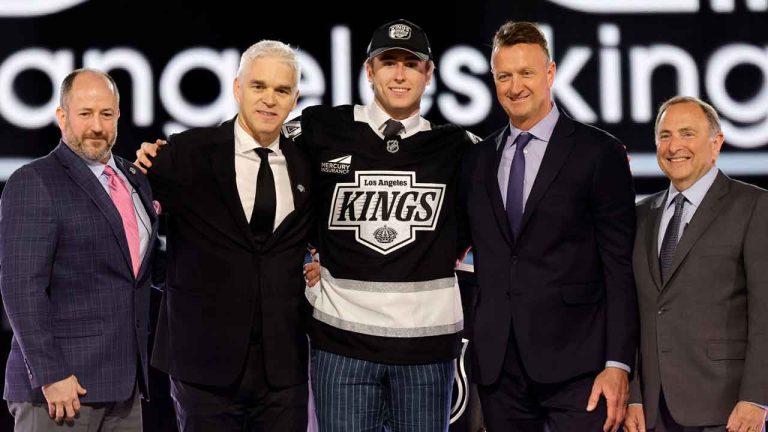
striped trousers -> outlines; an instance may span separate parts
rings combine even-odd
[[[388,365],[356,359],[319,350],[313,350],[311,376],[317,415],[319,432],[381,432],[385,430],[392,432],[443,432],[448,430],[452,388],[454,380],[454,361],[420,365]]]

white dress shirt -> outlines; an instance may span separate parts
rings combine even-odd
[[[253,210],[257,185],[257,181],[261,160],[254,149],[262,146],[252,136],[248,134],[236,119],[234,123],[235,131],[235,172],[237,189],[246,219],[250,222]],[[285,157],[280,148],[280,136],[266,147],[273,152],[269,154],[268,162],[273,174],[276,192],[276,209],[273,230],[294,210],[294,205],[290,181]]]
[[[354,120],[356,121],[368,123],[369,125],[379,137],[383,139],[383,132],[386,121],[393,118],[388,114],[374,101],[369,104],[364,106],[358,105],[354,105]],[[424,131],[431,130],[431,123],[417,113],[412,116],[402,120],[397,120],[403,124],[404,128],[399,134],[402,139],[407,138],[419,132]]]

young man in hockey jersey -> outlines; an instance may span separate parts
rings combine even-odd
[[[419,115],[420,101],[435,69],[425,31],[406,20],[389,22],[376,30],[369,45],[365,67],[374,93],[374,101],[367,105],[306,108],[301,116],[301,142],[309,154],[314,168],[321,265],[321,283],[307,290],[307,297],[314,307],[310,328],[314,357],[311,373],[320,430],[382,430],[383,424],[400,431],[444,431],[448,428],[455,359],[458,355],[463,319],[459,290],[454,274],[457,225],[455,208],[458,169],[463,152],[472,142],[467,133],[453,125],[436,126]]]

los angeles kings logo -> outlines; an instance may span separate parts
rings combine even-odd
[[[442,206],[445,189],[445,184],[417,183],[415,172],[393,171],[356,171],[354,183],[337,183],[334,193],[329,221],[329,230],[354,230],[358,242],[384,255],[388,254],[414,241],[416,236],[416,231],[434,231]]]

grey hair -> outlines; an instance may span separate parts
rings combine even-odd
[[[655,122],[654,133],[658,135],[658,128],[661,117],[670,106],[683,103],[693,103],[700,107],[708,121],[711,135],[713,136],[721,131],[721,126],[719,116],[717,112],[713,106],[699,98],[691,96],[675,96],[665,101],[660,107]]]
[[[109,82],[112,91],[115,95],[117,100],[117,104],[119,107],[120,96],[118,88],[113,78],[107,73],[96,69],[88,68],[80,68],[69,73],[63,80],[60,88],[59,105],[61,108],[66,110],[72,88],[75,80],[77,76],[83,73],[92,73],[104,77]]]
[[[298,83],[301,75],[301,69],[295,51],[291,46],[279,41],[269,40],[262,40],[250,46],[250,47],[242,53],[238,69],[237,76],[241,77],[246,67],[253,61],[259,58],[270,57],[278,58],[290,66],[295,71],[295,87],[298,87]]]

